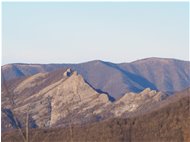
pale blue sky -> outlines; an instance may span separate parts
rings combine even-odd
[[[78,63],[96,59],[114,62],[129,62],[138,59],[150,57],[156,57],[175,58],[185,60],[189,60],[189,7],[188,2],[104,2],[69,2],[31,2],[4,2],[2,5],[2,64],[13,63]]]

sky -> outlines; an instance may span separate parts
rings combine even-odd
[[[94,60],[102,60],[116,63],[129,62],[139,59],[151,57],[174,58],[184,60],[189,60],[189,6],[188,2],[2,2],[2,64],[15,63],[79,63]]]

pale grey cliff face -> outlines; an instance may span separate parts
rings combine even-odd
[[[121,116],[126,113],[128,112],[132,112],[136,111],[141,108],[144,108],[151,104],[157,103],[167,98],[168,97],[165,93],[161,92],[158,92],[154,90],[149,89],[151,88],[146,88],[146,89],[139,93],[135,93],[131,92],[127,93],[117,101],[113,104],[115,104],[114,109],[112,109],[112,112],[117,116]]]
[[[138,92],[138,93],[147,88],[151,88],[152,90],[156,90],[164,92],[171,92],[180,91],[189,87],[190,87],[190,62],[186,61],[182,61],[173,59],[151,58],[147,58],[149,59],[145,59],[129,63],[117,64],[107,62],[99,61],[93,61],[85,63],[79,64],[49,64],[45,65],[35,64],[17,64],[3,65],[2,70],[3,76],[8,80],[19,77],[24,77],[32,75],[39,73],[50,72],[61,68],[65,69],[70,68],[77,71],[78,73],[82,75],[85,80],[92,86],[96,89],[101,91],[106,92],[111,96],[116,99],[118,99],[123,96],[127,92]]]
[[[159,102],[167,97],[164,93],[155,91],[148,88],[138,94],[130,92],[125,94],[122,98],[114,102],[111,102],[108,97],[107,94],[99,93],[86,83],[82,76],[75,71],[70,70],[59,71],[51,73],[39,73],[29,77],[21,81],[17,84],[12,89],[14,93],[14,108],[6,98],[11,94],[6,94],[5,88],[3,88],[2,102],[3,114],[2,121],[3,129],[5,130],[14,126],[13,115],[17,116],[21,124],[24,125],[25,121],[26,113],[30,113],[29,114],[31,120],[31,125],[42,128],[45,127],[53,127],[67,125],[70,123],[78,124],[99,121],[107,118],[118,117],[124,116],[124,114],[134,112],[148,104]],[[55,80],[49,80],[54,76]],[[31,88],[36,91],[31,92]],[[12,112],[12,115],[9,114]]]
[[[72,72],[69,76],[65,76],[67,70],[58,81],[51,84],[38,91],[38,93],[33,94],[27,97],[23,97],[22,95],[17,97],[15,95],[15,105],[12,111],[18,116],[24,116],[27,111],[30,115],[31,119],[35,121],[35,125],[38,127],[49,127],[59,125],[58,123],[64,119],[64,121],[69,119],[73,119],[72,123],[81,123],[82,119],[81,118],[88,120],[88,118],[95,117],[93,113],[96,109],[96,111],[103,109],[103,107],[109,104],[110,102],[107,95],[98,93],[85,82],[81,75],[78,75],[77,72]],[[47,73],[39,73],[28,78],[22,81],[14,90],[17,94],[28,88],[36,86],[45,81],[47,81],[42,77],[48,77]],[[11,105],[6,105],[6,103],[2,102],[2,108],[7,109],[11,109]],[[24,123],[23,117],[19,120]],[[8,127],[10,127],[9,124],[4,124]],[[41,82],[35,80],[39,80],[40,78]],[[4,120],[6,117],[4,114]]]

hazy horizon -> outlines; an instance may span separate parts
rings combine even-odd
[[[42,64],[53,63],[80,63],[95,60],[102,60],[116,63],[131,62],[137,60],[151,57],[168,58],[172,58],[182,60],[189,61],[189,6],[188,2],[26,2],[2,2],[2,65],[12,63],[38,63]]]
[[[129,63],[134,62],[139,60],[152,59],[150,58],[165,59],[171,59],[175,60],[186,61],[190,62],[189,60],[185,60],[174,58],[169,58],[155,57],[148,57],[144,58],[140,58],[135,60],[123,62],[115,62],[108,60],[103,60],[97,59],[84,61],[82,62],[60,62],[62,61],[58,62],[49,62],[45,63],[41,62],[42,63],[38,62],[39,63],[31,62],[14,62],[10,63],[2,64],[3,67],[3,65],[12,64],[78,64],[90,62],[94,61],[98,61],[109,62],[117,64],[125,63]]]

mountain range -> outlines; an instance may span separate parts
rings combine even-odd
[[[114,99],[118,99],[123,96],[127,92],[135,92],[137,93],[142,91],[147,88],[154,90],[171,93],[185,89],[190,86],[190,61],[183,61],[174,59],[154,58],[150,58],[139,60],[129,63],[122,63],[118,64],[97,60],[84,63],[76,64],[15,64],[9,64],[2,66],[2,71],[4,79],[8,81],[13,79],[30,76],[39,73],[51,72],[61,68],[64,69],[70,68],[78,72],[91,86],[98,91],[106,93],[110,95]]]
[[[171,138],[172,134],[176,134],[176,140],[187,139],[190,137],[186,132],[190,129],[183,124],[189,124],[189,115],[190,87],[190,62],[173,59],[149,58],[129,63],[116,64],[97,60],[79,64],[10,64],[2,66],[2,79],[1,102],[2,111],[1,126],[5,141],[11,141],[12,138],[20,139],[13,130],[16,128],[24,128],[26,125],[26,116],[28,120],[29,127],[39,131],[43,135],[43,130],[47,130],[49,138],[49,129],[55,132],[59,129],[64,130],[66,133],[71,124],[77,132],[79,128],[83,130],[89,129],[89,136],[93,137],[91,141],[124,141],[132,139],[137,142],[142,137],[146,140],[154,141],[154,137],[150,130],[159,130],[160,136],[157,133],[155,137],[162,141],[174,141],[175,139]],[[126,130],[131,136],[127,135],[123,132],[117,136],[114,131],[115,129],[119,131]],[[151,134],[143,136],[140,133],[143,129]],[[85,134],[81,133],[85,137],[79,139],[85,141],[90,141]],[[133,132],[128,127],[132,127],[137,131]],[[171,128],[171,132],[161,124]],[[102,131],[103,125],[108,132]],[[64,137],[69,139],[68,135],[64,133]],[[100,135],[97,129],[101,129]],[[114,133],[114,139],[110,136]],[[154,121],[158,121],[158,123],[153,124]],[[94,135],[91,131],[97,132]],[[180,132],[179,136],[175,133]],[[130,125],[136,123],[139,125]],[[143,120],[144,116],[147,120]],[[113,123],[113,127],[109,126]],[[167,131],[167,134],[162,133]],[[63,141],[61,139],[56,141]]]

